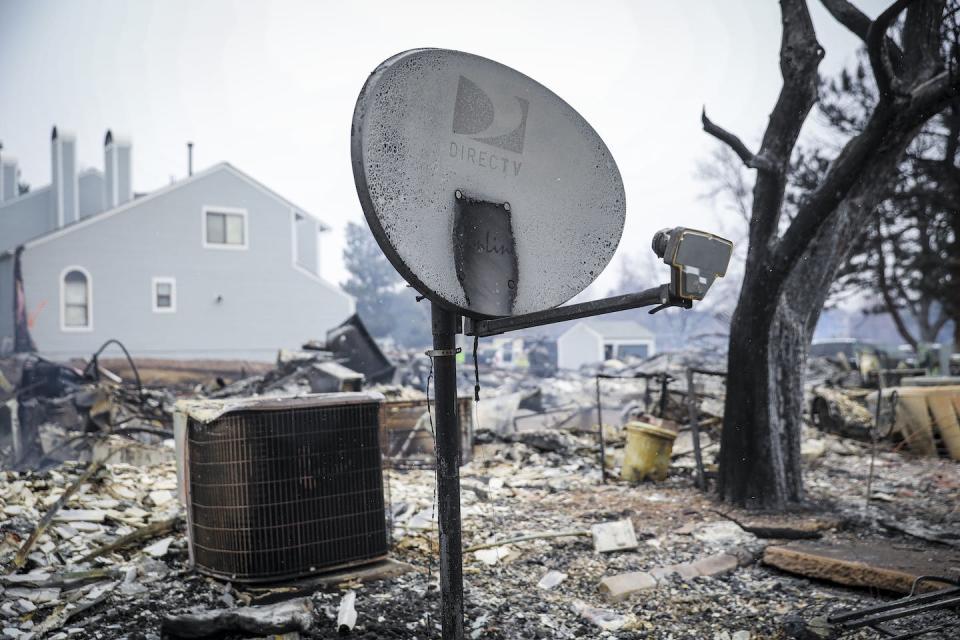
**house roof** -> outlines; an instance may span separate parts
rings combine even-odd
[[[18,204],[23,201],[33,198],[50,190],[50,185],[46,185],[38,188],[31,188],[29,192],[17,195],[10,199],[0,203],[0,212],[1,214],[3,209],[14,204]]]
[[[77,221],[35,237],[22,244],[27,248],[44,243],[76,230],[96,223],[133,208],[143,203],[171,192],[219,171],[229,171],[255,188],[280,201],[291,208],[312,218],[318,222],[321,231],[327,231],[331,229],[321,221],[317,217],[291,202],[252,177],[226,162],[222,162],[197,173],[191,176],[145,195],[131,200],[111,209],[82,218]],[[0,253],[0,257],[8,254],[12,255],[15,249],[10,249]],[[37,193],[51,188],[47,186],[29,193]]]
[[[581,322],[597,333],[604,339],[615,339],[619,340],[634,339],[653,339],[654,336],[652,332],[637,322],[629,320],[584,320]]]

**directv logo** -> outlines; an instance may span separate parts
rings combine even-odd
[[[529,103],[526,99],[514,96],[517,105],[510,104],[500,105],[500,110],[496,109],[492,100],[477,84],[460,75],[456,98],[453,122],[453,133],[470,136],[473,140],[519,154],[523,152],[526,125]]]

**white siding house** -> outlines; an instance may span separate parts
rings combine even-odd
[[[616,320],[582,320],[575,323],[557,339],[558,368],[563,369],[579,369],[582,365],[595,364],[610,359],[623,359],[629,356],[645,358],[655,354],[655,339],[653,334],[637,322]]]
[[[354,313],[354,299],[323,278],[319,270],[320,235],[328,229],[320,220],[231,165],[223,162],[151,193],[135,197],[132,187],[130,143],[106,135],[104,172],[94,169],[76,172],[74,137],[54,129],[51,155],[54,183],[22,195],[0,191],[0,352],[8,352],[23,341],[24,326],[40,354],[58,359],[89,355],[110,337],[122,341],[136,357],[273,360],[279,347],[297,347],[305,340],[320,337]],[[23,294],[18,294],[14,274],[18,253]]]

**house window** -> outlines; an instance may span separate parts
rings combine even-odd
[[[319,228],[317,222],[312,218],[298,212],[293,213],[293,240],[294,264],[299,267],[315,275],[319,275]]]
[[[620,345],[617,350],[617,355],[618,359],[623,359],[627,357],[634,357],[644,359],[648,357],[649,350],[647,345],[643,344],[634,344],[632,345]]]
[[[246,210],[218,207],[209,207],[203,209],[204,217],[204,246],[208,248],[246,249],[247,245],[247,214]]]
[[[176,311],[176,282],[174,278],[154,278],[152,282],[153,310],[156,313],[171,313]]]
[[[61,299],[62,303],[61,316],[61,326],[64,331],[80,331],[92,329],[92,302],[90,277],[87,271],[79,267],[70,267],[63,272],[61,287]]]

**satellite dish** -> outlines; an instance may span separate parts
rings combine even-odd
[[[398,54],[381,64],[366,81],[355,108],[352,132],[352,157],[355,181],[366,219],[383,252],[404,278],[430,300],[471,318],[513,316],[557,307],[586,288],[611,260],[621,236],[625,217],[625,191],[615,161],[598,134],[574,109],[547,88],[515,70],[479,56],[443,49],[416,49]]]

